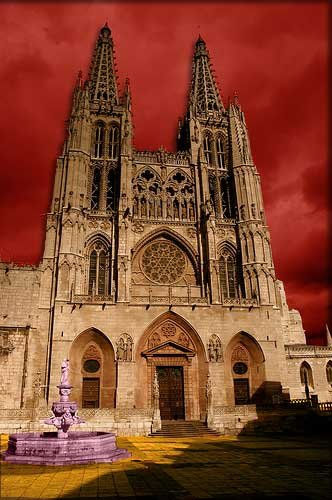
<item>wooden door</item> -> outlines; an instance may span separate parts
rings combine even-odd
[[[93,378],[83,378],[82,395],[82,408],[99,408],[99,397],[100,379],[95,377]]]
[[[184,419],[185,415],[184,408],[184,398],[183,375],[183,367],[169,367],[157,367],[158,381],[159,382],[160,406],[161,419],[166,420],[173,420]]]
[[[239,405],[248,404],[250,400],[249,386],[249,382],[248,378],[237,378],[239,379],[234,379],[234,387],[235,405]]]

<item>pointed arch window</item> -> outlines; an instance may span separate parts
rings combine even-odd
[[[111,211],[111,210],[115,210],[115,204],[116,182],[116,174],[114,169],[110,169],[108,173],[107,179],[107,183],[106,204],[106,210]]]
[[[305,361],[301,364],[300,371],[300,375],[301,383],[305,388],[308,387],[311,389],[314,387],[313,380],[312,370],[309,364]]]
[[[94,210],[98,210],[99,208],[100,191],[101,173],[99,168],[95,168],[93,175],[92,185],[91,194],[91,209]]]
[[[92,248],[89,259],[89,270],[88,289],[88,293],[94,295],[106,295],[110,293],[111,274],[110,271],[110,253],[101,243],[96,243]]]
[[[224,152],[222,140],[220,136],[218,136],[216,140],[216,146],[217,160],[217,164],[220,169],[224,169],[225,168],[224,163]]]
[[[236,282],[237,284],[236,275],[236,262],[234,254],[227,249],[223,249],[221,257],[220,256],[219,267],[220,287],[221,289],[222,297],[227,298],[236,298]]]
[[[208,165],[211,165],[212,163],[212,142],[210,137],[207,133],[204,137],[203,141],[204,151],[205,158]]]
[[[117,160],[119,156],[119,127],[115,125],[112,125],[109,131],[109,158],[113,160]]]
[[[328,361],[328,362],[326,366],[326,373],[327,381],[332,387],[332,361]]]
[[[103,122],[97,122],[96,125],[95,131],[94,152],[94,157],[97,158],[101,158],[103,155],[104,143],[105,131],[105,127]]]

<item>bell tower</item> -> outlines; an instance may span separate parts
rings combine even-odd
[[[192,77],[187,114],[179,124],[178,149],[190,150],[192,163],[195,167],[201,242],[205,273],[205,281],[213,303],[224,303],[228,300],[255,299],[261,304],[276,304],[275,279],[268,232],[265,220],[259,175],[252,159],[246,122],[237,97],[230,101],[228,108],[224,107],[216,81],[207,46],[200,35],[195,45],[192,67]]]
[[[105,302],[113,302],[123,294],[117,284],[122,282],[118,267],[118,257],[120,253],[121,228],[118,223],[127,209],[128,175],[128,158],[131,154],[132,131],[130,87],[127,79],[123,95],[119,97],[113,42],[110,29],[106,23],[99,33],[91,63],[88,79],[83,81],[82,71],[79,73],[74,91],[70,116],[67,124],[67,137],[65,141],[62,154],[57,160],[56,174],[51,209],[47,217],[47,232],[43,262],[45,267],[49,265],[53,273],[52,290],[53,300],[68,300],[75,297],[80,301],[85,296],[104,298]]]

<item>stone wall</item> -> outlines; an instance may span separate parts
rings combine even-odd
[[[332,401],[332,386],[327,379],[326,367],[328,362],[332,360],[332,346],[314,346],[302,344],[301,345],[285,346],[287,358],[287,370],[289,379],[290,399],[298,399],[305,398],[305,386],[301,384],[300,371],[302,363],[307,363],[311,369],[312,373],[313,385],[310,384],[309,389],[310,394],[318,395],[319,402]]]
[[[19,408],[23,406],[24,402],[24,391],[26,383],[26,379],[28,356],[28,344],[29,328],[20,328],[0,327],[0,370],[1,374],[0,381],[0,408]]]

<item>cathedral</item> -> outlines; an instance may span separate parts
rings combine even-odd
[[[316,396],[322,401],[332,401],[332,340],[325,346],[307,346],[299,312],[288,307],[282,282],[275,275],[269,230],[266,220],[259,173],[253,161],[245,117],[236,95],[225,107],[216,84],[206,43],[200,36],[194,47],[192,74],[186,113],[178,125],[177,151],[138,151],[133,145],[132,98],[128,79],[121,96],[118,89],[111,31],[107,24],[99,31],[87,81],[79,74],[75,88],[62,154],[57,158],[52,201],[47,216],[43,258],[38,266],[22,266],[0,262],[0,360],[1,374],[0,419],[14,420],[35,406],[36,382],[45,408],[57,399],[60,366],[64,359],[69,359],[73,401],[77,401],[91,426],[106,421],[121,434],[148,434],[155,420],[201,420],[220,430],[232,419],[237,423],[254,413],[256,406]]]

